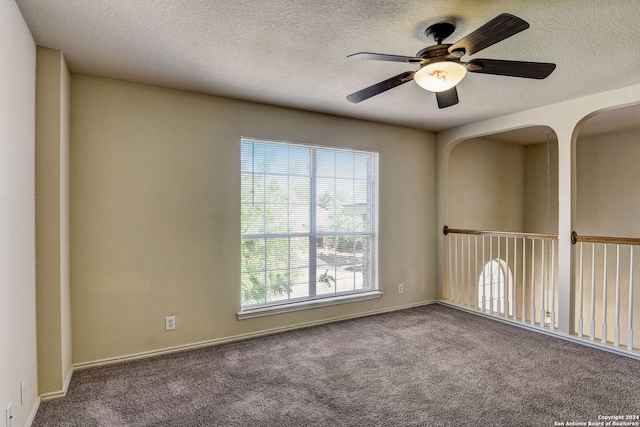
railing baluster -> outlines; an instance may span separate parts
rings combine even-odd
[[[497,279],[494,278],[492,281],[492,289],[495,282],[498,284],[498,288],[496,291],[497,295],[494,295],[494,299],[493,303],[496,308],[496,312],[500,315],[502,311],[501,298],[503,294],[503,290],[500,284],[500,278],[502,271],[502,265],[500,264],[496,267],[498,268],[497,275]],[[491,259],[496,259],[501,260],[501,237],[497,236],[497,256]]]
[[[517,273],[517,245],[518,241],[516,237],[514,237],[513,253],[513,258],[514,270],[512,284],[512,318],[517,320],[517,295],[516,291]]]
[[[462,300],[460,296],[464,291],[464,275],[465,277],[464,270],[464,236],[460,235],[460,283],[458,283],[458,288],[456,291],[456,303],[460,304]]]
[[[555,287],[556,283],[555,274],[555,245],[556,241],[552,239],[551,243],[552,247],[551,260],[551,272],[550,276],[551,284],[551,323],[550,325],[551,329],[555,329],[555,320],[556,314],[555,305],[556,301],[555,296]]]
[[[455,276],[454,285],[454,289],[455,293],[452,293],[452,300],[453,302],[457,302],[458,287],[458,235],[454,235],[454,260],[455,258],[454,271]]]
[[[482,312],[486,311],[485,304],[485,289],[486,279],[485,256],[485,236],[483,236],[482,241],[482,262],[481,260],[483,278],[482,285],[480,288],[481,292],[481,299],[477,300],[480,302]]]
[[[516,309],[518,301],[516,294],[516,283],[518,280],[518,240],[514,236],[513,241],[513,279],[511,282],[511,304],[510,308],[511,312],[511,318],[515,319],[518,317]]]
[[[532,239],[532,254],[531,258],[532,262],[531,267],[531,316],[530,323],[533,325],[535,322],[535,239]]]
[[[603,280],[603,313],[602,334],[601,339],[602,343],[607,343],[607,244],[604,244],[604,250],[603,263],[604,267]]]
[[[524,237],[522,240],[522,299],[522,309],[521,307],[522,313],[522,322],[526,321],[526,281],[526,241],[527,241]]]
[[[508,236],[505,240],[505,260],[507,268],[505,280],[504,293],[503,307],[504,312],[504,316],[509,317],[510,305],[510,300],[509,296],[510,290],[510,283],[509,276],[510,278],[509,269],[509,241]]]
[[[475,239],[475,271],[477,275],[478,269],[478,237],[476,234]],[[474,302],[473,303],[473,307],[474,305],[477,309],[477,296],[479,291],[476,285],[476,297]],[[471,305],[471,292],[469,296],[470,303]]]
[[[593,340],[595,339],[595,243],[592,243],[592,251],[591,274],[591,313],[590,328],[590,339]]]
[[[468,264],[467,268],[468,272],[467,291],[467,306],[471,308],[471,288],[472,284],[471,263],[471,235],[469,235],[468,238]]]
[[[614,337],[614,346],[617,347],[619,346],[619,342],[620,328],[619,324],[620,310],[620,250],[620,246],[618,243],[616,246],[616,278],[615,301],[615,314]]]
[[[449,283],[447,295],[447,299],[451,301],[451,283],[453,279],[453,264],[451,256],[451,239],[456,236],[455,235],[455,234],[448,239],[449,243],[447,246],[449,247]]]
[[[490,237],[490,254],[489,258],[490,268],[490,273],[489,296],[489,301],[490,313],[493,314],[494,312],[494,303],[493,287],[494,277],[494,265],[493,261],[494,257],[493,252],[493,237]]]
[[[545,267],[545,258],[546,260],[545,251],[545,242],[543,239],[541,242],[541,270],[540,278],[541,288],[540,321],[540,326],[543,327],[545,326],[546,318],[546,312],[548,309],[545,304],[545,278],[546,274]]]
[[[580,242],[579,249],[579,284],[579,301],[578,332],[578,336],[581,337],[583,336],[583,305],[584,307],[583,300],[584,300],[583,295],[583,288],[584,280],[583,273],[583,244],[584,243]]]
[[[630,254],[629,285],[628,320],[627,345],[627,349],[632,351],[633,347],[633,290],[633,254],[634,246],[630,244]]]

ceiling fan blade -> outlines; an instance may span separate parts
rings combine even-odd
[[[449,47],[450,53],[457,50],[464,49],[466,57],[471,55],[528,28],[529,24],[525,21],[511,14],[504,13],[499,15],[481,27],[477,29],[456,43]]]
[[[438,106],[440,109],[449,107],[459,103],[456,86],[445,91],[441,92],[436,92],[436,95]]]
[[[415,72],[405,72],[396,76],[395,76],[347,96],[347,100],[353,103],[358,103],[393,88],[412,80]]]
[[[370,60],[387,61],[409,63],[420,63],[424,62],[424,58],[402,56],[398,55],[381,54],[366,52],[363,52],[350,55],[346,58],[359,59]]]
[[[550,63],[498,60],[490,59],[474,59],[466,63],[466,67],[469,72],[492,74],[499,75],[526,78],[539,79],[543,79],[549,76],[556,68],[556,64]]]

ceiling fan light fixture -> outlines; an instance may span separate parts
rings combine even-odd
[[[464,65],[458,62],[452,61],[439,61],[427,64],[418,70],[414,75],[414,79],[418,85],[427,90],[433,92],[440,92],[448,90],[456,86],[464,77],[467,71]]]

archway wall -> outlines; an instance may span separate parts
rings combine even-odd
[[[448,222],[452,214],[450,159],[453,148],[464,141],[510,130],[538,125],[548,126],[556,133],[558,141],[558,159],[557,228],[559,240],[558,245],[558,299],[559,311],[558,324],[560,332],[569,333],[573,326],[571,285],[572,281],[572,247],[570,239],[571,232],[576,220],[576,171],[574,167],[576,155],[575,144],[580,125],[586,118],[599,111],[640,102],[640,84],[629,87],[587,96],[568,101],[478,122],[441,132],[436,135],[437,223],[439,231]],[[438,296],[442,298],[444,278],[444,239],[438,239]]]

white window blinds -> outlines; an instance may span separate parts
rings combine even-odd
[[[241,219],[242,308],[273,305],[368,291],[377,289],[378,153],[249,139],[241,139]]]

